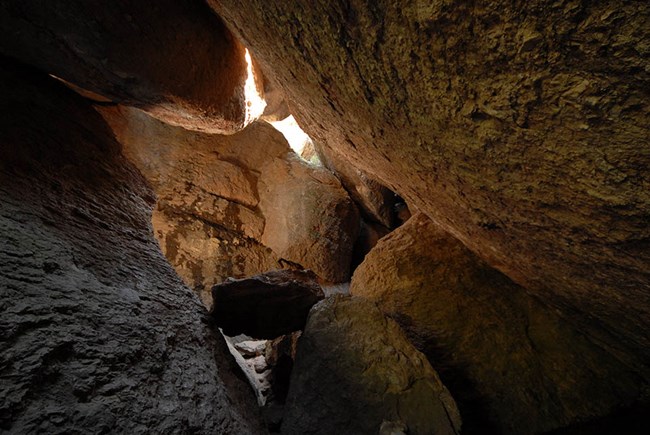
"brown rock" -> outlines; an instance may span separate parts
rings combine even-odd
[[[110,129],[86,101],[47,76],[11,64],[2,57],[0,67],[0,229],[0,433],[263,433],[252,391],[233,373],[234,364],[221,335],[207,328],[207,315],[195,296],[180,280],[166,261],[152,235],[150,222],[153,193],[137,170],[123,157]]]
[[[259,274],[278,267],[278,257],[267,247],[260,243],[266,221],[258,208],[257,181],[260,167],[268,160],[285,156],[290,150],[282,135],[265,123],[255,123],[248,128],[233,135],[216,135],[194,132],[164,124],[139,110],[125,107],[100,107],[100,112],[111,126],[127,157],[135,164],[154,187],[159,201],[152,217],[155,233],[166,256],[186,283],[197,292],[208,309],[212,306],[211,287],[230,277],[239,278]]]
[[[240,130],[250,121],[246,111],[244,86],[247,78],[247,66],[243,47],[231,34],[219,19],[201,2],[190,0],[160,0],[154,5],[131,0],[118,2],[107,7],[103,1],[71,0],[63,2],[42,2],[9,0],[0,3],[1,52],[38,67],[79,87],[121,103],[136,106],[171,124],[204,131],[230,133]]]
[[[283,159],[275,158],[262,167],[259,182],[260,208],[266,219],[266,224],[261,241],[283,259],[312,270],[326,282],[343,282],[349,279],[353,245],[359,230],[359,215],[351,200],[334,175],[325,169],[312,166],[301,160],[296,154],[289,154]]]
[[[214,286],[212,290],[214,304],[211,313],[216,325],[227,335],[232,336],[243,334],[260,339],[271,339],[303,329],[310,308],[324,296],[314,274],[308,271],[276,270],[252,277],[238,280],[231,279]]]
[[[152,221],[156,236],[166,256],[184,282],[197,293],[203,303],[209,310],[212,306],[212,287],[230,277],[240,278],[255,275],[278,267],[277,258],[270,249],[254,240],[216,224],[176,212],[169,209],[160,210],[161,203],[154,212]]]
[[[383,421],[401,421],[408,429],[408,434],[455,434],[460,431],[461,421],[453,399],[423,355],[413,347],[395,322],[385,317],[375,305],[362,299],[338,295],[322,301],[312,309],[304,332],[299,341],[295,365],[292,373],[282,430],[283,434],[332,434],[336,433],[355,434],[378,433]]]
[[[351,294],[372,300],[403,326],[419,349],[425,353],[459,403],[467,433],[535,434],[607,414],[617,407],[626,406],[638,397],[642,388],[639,377],[630,372],[628,367],[580,334],[552,310],[548,309],[503,275],[487,266],[459,242],[441,230],[422,214],[418,214],[378,243],[355,272],[351,286]]]
[[[496,0],[488,4],[455,0],[430,2],[312,1],[307,8],[302,2],[213,0],[209,2],[254,51],[263,69],[283,90],[302,126],[313,139],[331,147],[362,170],[381,179],[485,260],[537,295],[541,300],[567,313],[582,331],[620,351],[618,356],[650,378],[650,275],[650,192],[646,175],[650,166],[650,139],[649,73],[650,5],[646,2],[564,2]]]

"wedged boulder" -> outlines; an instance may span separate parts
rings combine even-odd
[[[351,294],[371,300],[401,325],[415,344],[429,359],[459,404],[467,433],[537,434],[605,415],[618,408],[627,406],[640,396],[644,387],[642,379],[616,358],[578,332],[556,312],[529,296],[525,290],[480,260],[458,241],[440,229],[422,214],[416,214],[408,222],[380,241],[356,270],[351,283]]]
[[[139,171],[122,156],[110,128],[86,101],[50,78],[0,58],[0,235],[0,433],[264,433],[253,396],[247,385],[234,374],[235,367],[221,335],[207,327],[209,320],[197,297],[182,283],[163,256],[153,236],[150,221],[154,195]]]
[[[569,1],[551,4],[547,0],[470,2],[464,0],[379,2],[369,1],[316,0],[309,3],[260,0],[208,0],[253,51],[263,70],[281,87],[302,127],[317,142],[326,144],[362,170],[384,182],[480,256],[543,300],[571,317],[581,330],[603,343],[650,380],[650,278],[650,193],[646,175],[650,166],[650,57],[647,42],[650,38],[650,3],[635,1]]]
[[[360,298],[337,295],[326,299],[313,307],[305,329],[299,341],[286,404],[282,432],[286,434],[331,434],[335,433],[356,434],[378,433],[383,421],[399,423],[407,427],[409,434],[456,434],[460,432],[461,420],[455,402],[424,356],[411,345],[397,323],[387,317],[372,303]]]
[[[313,166],[303,161],[293,153],[282,159],[274,158],[262,167],[259,182],[260,208],[267,222],[261,240],[263,244],[271,248],[279,257],[313,271],[326,282],[335,283],[344,282],[349,279],[353,245],[359,232],[359,213],[336,177],[326,169]]]
[[[303,329],[310,309],[316,303],[324,297],[315,275],[309,271],[276,270],[244,279],[230,279],[212,288],[213,307],[210,312],[215,324],[222,329],[224,334],[232,336],[243,334],[259,339],[271,339]]]
[[[245,86],[248,74],[244,48],[217,17],[202,2],[193,0],[159,0],[154,5],[132,0],[116,2],[110,5],[98,0],[70,0],[63,2],[8,0],[0,3],[0,27],[3,37],[0,43],[0,52],[37,67],[79,87],[120,103],[136,106],[169,123],[191,129],[221,133],[232,133],[242,129],[253,120],[246,105]]]

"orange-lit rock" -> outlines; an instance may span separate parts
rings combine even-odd
[[[127,157],[132,160],[154,187],[158,200],[153,216],[154,230],[164,252],[183,278],[201,297],[206,306],[211,306],[211,287],[229,277],[242,278],[286,266],[284,260],[313,270],[324,282],[339,282],[349,280],[352,249],[358,229],[358,215],[354,206],[336,178],[325,169],[314,167],[300,160],[290,149],[284,137],[267,123],[259,122],[234,135],[216,135],[194,132],[165,124],[136,109],[121,107],[97,107],[111,126]]]
[[[359,232],[359,215],[354,204],[335,176],[328,170],[310,165],[294,154],[281,159],[274,158],[262,167],[259,183],[260,199],[260,209],[267,220],[261,242],[268,246],[280,257],[313,271],[324,280],[331,283],[345,282],[349,279],[353,245]]]

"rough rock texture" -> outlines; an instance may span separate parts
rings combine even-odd
[[[640,395],[644,387],[641,378],[575,330],[552,310],[533,299],[520,287],[481,261],[458,241],[438,228],[422,214],[417,214],[403,226],[381,240],[355,272],[351,285],[351,294],[370,299],[402,325],[418,348],[426,354],[459,404],[465,425],[465,433],[486,433],[521,434],[540,433],[606,414],[619,407],[627,406]]]
[[[325,282],[339,282],[349,280],[349,266],[358,223],[358,216],[353,204],[334,176],[323,168],[316,168],[300,161],[279,132],[265,122],[255,123],[242,131],[228,136],[192,132],[165,124],[136,109],[113,107],[99,109],[115,132],[117,139],[123,144],[125,156],[132,160],[154,187],[158,198],[153,224],[164,252],[181,276],[200,296],[205,305],[211,307],[211,287],[229,277],[242,278],[289,265],[281,259],[310,268]]]
[[[274,158],[283,158],[291,151],[281,134],[265,123],[255,123],[239,133],[226,136],[193,132],[167,125],[138,110],[124,107],[100,108],[101,113],[111,126],[124,149],[124,153],[140,170],[154,188],[158,201],[153,216],[153,226],[164,253],[186,283],[197,292],[207,307],[212,305],[211,287],[229,277],[240,278],[265,272],[279,267],[277,255],[260,242],[266,221],[258,207],[257,178],[264,163]]]
[[[212,291],[214,304],[210,312],[216,325],[227,335],[232,336],[243,334],[260,339],[271,339],[303,329],[310,309],[316,303],[324,297],[315,275],[309,271],[278,270],[239,280],[230,279],[213,287]]]
[[[462,0],[420,1],[319,0],[311,2],[212,0],[208,2],[240,33],[264,69],[284,91],[305,131],[316,141],[328,145],[370,175],[377,175],[407,200],[489,262],[548,303],[565,311],[587,333],[621,350],[620,356],[649,376],[650,346],[650,188],[647,176],[650,163],[650,4],[645,1],[602,1],[550,0],[473,2]]]
[[[280,257],[313,271],[326,282],[337,283],[349,280],[353,246],[359,231],[359,213],[336,177],[326,169],[313,166],[303,161],[295,153],[283,159],[275,158],[264,165],[261,169],[262,173],[259,180],[260,208],[266,219],[266,225],[261,240],[263,244],[269,247]]]
[[[206,221],[175,208],[166,208],[165,203],[159,202],[153,213],[152,221],[156,236],[167,258],[181,277],[199,296],[208,309],[212,307],[212,286],[230,277],[242,278],[279,268],[277,257],[272,251],[255,240],[249,238],[223,225],[224,221]]]
[[[221,336],[206,327],[207,316],[197,299],[180,281],[161,253],[151,231],[150,217],[153,194],[138,171],[122,156],[109,128],[88,103],[48,77],[10,64],[6,59],[0,59],[0,222],[0,433],[262,433],[253,396],[247,385],[233,375],[234,365]]]
[[[305,329],[299,341],[282,428],[283,434],[343,434],[377,434],[383,421],[400,421],[407,426],[409,434],[456,434],[460,431],[461,422],[455,402],[423,355],[414,348],[396,323],[383,315],[376,305],[362,299],[339,295],[325,299],[312,309]]]
[[[1,0],[0,5],[1,52],[38,67],[73,84],[118,102],[139,107],[167,122],[193,129],[229,133],[242,129],[250,120],[245,105],[244,87],[247,76],[247,66],[243,47],[200,0],[158,0],[155,5],[135,0],[112,2],[109,8],[102,0],[67,0],[63,2],[47,2],[31,0]]]

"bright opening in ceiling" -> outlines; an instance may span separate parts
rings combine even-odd
[[[264,111],[266,103],[259,93],[255,81],[253,70],[252,58],[248,49],[245,52],[245,57],[247,64],[247,77],[244,88],[246,103],[246,107],[245,124],[247,125],[260,117]]]
[[[274,121],[269,123],[284,135],[290,146],[299,156],[303,156],[303,152],[305,148],[312,145],[312,141],[308,135],[303,131],[297,123],[294,117],[292,115],[280,121]]]

